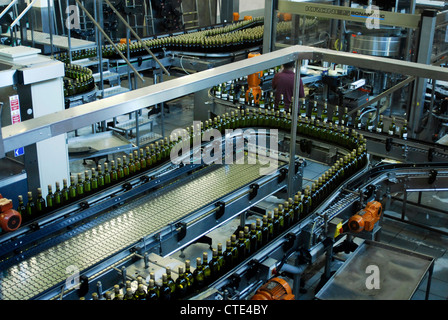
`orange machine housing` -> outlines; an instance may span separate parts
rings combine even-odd
[[[295,297],[292,293],[291,288],[287,282],[280,278],[276,277],[271,279],[265,284],[259,288],[251,300],[294,300]]]
[[[261,86],[260,88],[261,79],[263,76],[263,71],[261,71],[256,73],[248,75],[247,80],[248,84],[248,88],[246,91],[246,101],[248,101],[248,97],[251,89],[254,97],[254,101],[257,105],[261,96]],[[248,58],[250,58],[261,55],[257,52],[253,52],[248,54]]]
[[[372,231],[375,225],[379,220],[381,216],[382,212],[382,206],[380,202],[376,201],[370,201],[364,209],[361,210],[356,214],[351,217],[348,222],[348,226],[351,231],[357,233],[363,231],[363,230],[368,231]]]
[[[0,226],[2,230],[8,232],[13,231],[19,228],[21,224],[22,220],[20,213],[13,209],[13,205],[11,200],[4,198],[0,193]]]

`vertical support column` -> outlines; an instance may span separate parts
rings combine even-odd
[[[437,17],[437,10],[425,10],[422,14],[419,45],[418,50],[417,63],[431,64],[431,59],[434,36]],[[421,127],[421,121],[423,114],[425,95],[428,80],[426,79],[418,78],[415,83],[411,102],[408,108],[410,134],[412,138],[416,138],[416,133]]]
[[[278,6],[277,0],[265,0],[264,24],[263,47],[263,53],[268,53],[273,51],[275,42],[275,37],[276,23],[275,25],[276,17],[275,12],[277,9],[277,4]]]
[[[301,74],[300,76],[301,62],[298,58],[295,62],[295,69],[294,92],[294,99],[293,103],[291,107],[291,123],[290,144],[290,148],[289,153],[290,157],[288,173],[288,197],[293,199],[296,192],[294,187],[296,178],[295,167],[296,142],[298,117],[300,88]]]
[[[33,192],[35,197],[37,188],[42,188],[44,198],[47,193],[47,186],[52,185],[54,190],[56,180],[62,184],[62,179],[68,179],[69,175],[69,163],[67,139],[67,134],[61,134],[61,135],[50,138],[25,147],[24,162],[27,174],[28,186],[28,190]],[[60,77],[50,77],[46,80],[26,85],[18,85],[18,93],[21,98],[21,112],[24,120],[43,116],[65,109],[62,77],[63,70]],[[60,62],[62,71],[64,65]],[[42,71],[44,74],[45,70],[43,67]]]

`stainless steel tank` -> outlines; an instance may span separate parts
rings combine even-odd
[[[375,56],[386,57],[390,57],[394,58],[400,56],[403,42],[404,38],[395,36],[385,36],[369,35],[355,34],[353,33],[348,35],[349,52],[351,52],[368,55]]]

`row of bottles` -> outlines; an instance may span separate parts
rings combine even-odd
[[[114,292],[107,291],[104,295],[104,300],[137,300],[166,301],[183,299],[198,292],[255,253],[295,224],[305,218],[349,176],[356,172],[366,164],[367,159],[364,140],[358,149],[337,160],[335,164],[313,183],[294,195],[294,199],[289,198],[269,212],[250,224],[236,230],[226,242],[225,251],[222,244],[218,243],[217,248],[212,248],[212,256],[210,260],[207,252],[203,252],[202,258],[196,257],[196,268],[191,272],[190,260],[185,260],[185,266],[178,266],[178,276],[175,281],[168,266],[162,277],[160,286],[156,283],[155,274],[151,273],[147,284],[142,277],[137,277],[137,288],[133,290],[129,280],[121,291],[119,285],[114,285]],[[92,300],[100,300],[99,294],[93,293]]]
[[[64,95],[65,97],[79,94],[90,91],[94,88],[95,84],[91,69],[74,64],[65,63],[64,89]]]
[[[365,130],[371,132],[383,133],[392,136],[407,140],[408,135],[407,120],[405,119],[401,127],[396,124],[396,118],[392,115],[388,129],[384,128],[383,115],[379,115],[379,122],[375,125],[375,113],[371,113],[366,122],[359,121],[361,117],[360,109],[351,118],[348,114],[348,108],[345,106],[341,114],[338,105],[334,106],[331,116],[329,112],[328,104],[325,102],[321,111],[316,100],[307,102],[303,98],[300,107],[299,114],[302,119],[309,118],[314,124],[318,120],[325,123],[330,123],[334,125],[340,125],[352,128],[358,130]],[[271,113],[276,111],[283,112],[285,109],[285,103],[282,95],[278,105],[275,104],[275,99],[272,91],[268,92],[261,91],[260,97],[254,97],[251,90],[247,96],[244,85],[242,85],[240,90],[236,91],[234,82],[232,80],[229,91],[227,83],[220,84],[212,88],[212,94],[216,97],[220,99],[240,104],[241,105],[257,107],[264,109],[270,109]]]
[[[27,222],[84,198],[113,185],[122,182],[126,179],[153,168],[168,159],[170,154],[171,149],[177,141],[175,133],[170,140],[167,138],[157,141],[144,149],[136,150],[129,154],[111,161],[77,174],[70,176],[70,183],[64,178],[62,187],[59,182],[55,182],[55,189],[52,185],[48,185],[48,193],[46,197],[42,197],[42,189],[38,187],[36,199],[33,196],[32,190],[28,192],[26,205],[22,195],[18,196],[19,204],[17,210],[21,215],[24,222]]]
[[[164,36],[140,41],[136,41],[129,43],[130,56],[149,55],[144,46],[145,45],[153,52],[158,52],[164,50],[208,52],[218,52],[235,51],[251,47],[260,45],[263,37],[263,17],[256,17],[249,20],[238,21],[222,27],[217,27],[206,30],[200,30],[177,35]],[[72,61],[80,59],[95,57],[97,56],[97,48],[76,50],[72,52]],[[112,45],[104,45],[102,48],[102,57],[107,58],[120,58]],[[55,59],[68,63],[70,58],[66,52],[55,55]],[[115,46],[126,56],[128,48],[127,43],[120,43]],[[281,30],[291,28],[291,22],[288,22]]]
[[[105,188],[121,182],[128,178],[151,169],[169,160],[172,148],[178,143],[182,143],[182,139],[190,139],[190,145],[197,138],[195,134],[200,135],[199,140],[209,129],[215,129],[223,133],[228,129],[235,129],[249,127],[255,127],[274,128],[289,131],[291,126],[291,117],[289,113],[260,108],[255,111],[237,109],[236,111],[215,117],[197,125],[196,129],[192,126],[186,128],[187,137],[181,137],[174,134],[146,147],[139,150],[135,150],[127,156],[110,161],[110,167],[108,162],[96,168],[71,176],[70,181],[64,180],[62,187],[57,181],[54,187],[48,184],[48,194],[45,199],[41,196],[42,190],[38,189],[37,198],[34,198],[32,192],[28,192],[26,206],[24,197],[20,194],[18,211],[22,216],[24,222],[32,220],[88,196]],[[357,148],[364,140],[363,136],[358,134],[355,130],[350,130],[346,127],[318,121],[314,124],[307,118],[299,118],[297,131],[299,135],[303,135],[314,139],[318,139],[339,145],[350,150]]]

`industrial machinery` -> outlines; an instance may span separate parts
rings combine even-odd
[[[276,277],[271,279],[259,289],[251,299],[252,300],[293,300],[294,298],[291,288],[287,282],[280,278]]]
[[[20,226],[22,221],[22,216],[17,211],[13,209],[13,204],[11,200],[4,198],[0,194],[0,226],[3,232],[9,232],[17,230]]]
[[[447,69],[425,63],[423,50],[416,50],[413,44],[425,38],[412,35],[417,24],[444,23],[447,13],[431,14],[398,13],[400,7],[381,6],[385,21],[400,21],[400,25],[375,31],[361,26],[364,21],[352,16],[341,24],[341,33],[328,23],[325,4],[279,1],[278,10],[289,14],[269,14],[271,1],[266,1],[266,17],[229,22],[130,40],[129,25],[123,42],[71,42],[51,59],[34,50],[17,47],[9,52],[12,61],[2,60],[3,89],[20,91],[20,100],[5,92],[11,106],[21,106],[22,121],[16,123],[3,117],[0,141],[0,158],[25,148],[27,184],[20,192],[66,180],[66,187],[44,190],[43,198],[71,190],[72,196],[38,214],[18,216],[11,201],[2,199],[2,232],[0,236],[0,269],[3,275],[0,290],[1,299],[102,299],[125,298],[128,289],[137,295],[139,284],[147,291],[154,285],[162,287],[169,276],[174,281],[187,279],[186,269],[201,280],[197,286],[173,297],[180,299],[203,300],[291,300],[300,298],[304,270],[325,255],[324,283],[332,277],[333,247],[340,241],[345,241],[348,254],[357,250],[352,238],[370,239],[381,231],[380,219],[384,216],[392,198],[406,206],[408,193],[446,190],[448,149],[442,144],[419,138],[419,109],[403,103],[427,98],[424,80],[448,81]],[[271,70],[293,60],[298,67],[295,81],[302,79],[310,93],[305,101],[296,100],[291,114],[277,114],[268,103],[261,109],[260,105],[215,97],[212,88],[219,85],[228,90],[233,83],[237,92],[243,87],[267,94],[272,74],[261,74],[260,70]],[[159,106],[163,125],[164,102],[194,94],[196,124],[170,134],[150,135],[147,141],[138,136],[143,125],[153,126],[151,106]],[[69,158],[95,160],[95,169],[77,174],[68,170]],[[98,150],[85,144],[90,138],[102,141],[119,141],[117,148]],[[144,70],[154,77],[154,85],[137,89],[136,80]],[[92,134],[67,139],[66,133],[92,127]],[[182,72],[182,76],[168,81],[160,81],[166,70]],[[337,9],[365,13],[365,8],[344,6]],[[58,159],[46,159],[52,148],[58,149]],[[39,63],[28,63],[23,55],[38,57]],[[121,87],[120,80],[126,74],[130,89]],[[118,123],[115,117],[129,115],[129,121]],[[275,231],[263,234],[263,221]],[[394,159],[398,164],[383,164],[382,158]],[[50,90],[55,102],[45,101]],[[273,274],[273,270],[287,277],[287,281]],[[109,161],[97,167],[102,156]],[[295,45],[300,39],[311,46]],[[211,269],[199,277],[202,267]],[[392,218],[406,220],[404,208],[402,216]],[[127,139],[136,131],[136,140]],[[51,105],[55,110],[48,110],[42,105]],[[117,93],[117,99],[105,99]],[[252,231],[261,238],[250,237]],[[102,25],[95,26],[99,35]]]
[[[368,202],[367,206],[354,215],[349,219],[348,224],[350,231],[355,232],[360,232],[364,230],[367,231],[372,231],[376,223],[380,220],[382,212],[382,206],[380,202],[376,201]]]

